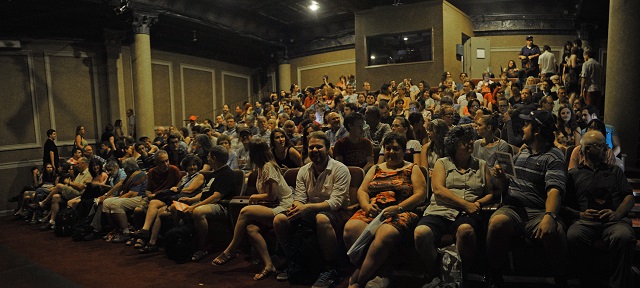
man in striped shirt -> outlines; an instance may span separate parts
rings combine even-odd
[[[496,211],[490,219],[487,237],[487,251],[491,270],[490,281],[499,286],[502,282],[500,274],[508,252],[510,242],[513,237],[524,236],[535,241],[541,241],[550,264],[556,275],[556,285],[561,286],[567,282],[565,278],[567,258],[566,237],[565,230],[557,216],[565,189],[566,177],[564,155],[553,143],[554,139],[555,123],[553,115],[545,110],[538,110],[520,116],[525,122],[523,139],[525,143],[513,160],[517,176],[508,180],[503,175],[499,176],[500,187],[507,193],[504,201],[505,205]]]

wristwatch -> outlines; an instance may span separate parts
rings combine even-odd
[[[398,208],[397,212],[399,213],[403,213],[404,212],[404,208],[402,206],[398,205],[397,204]]]
[[[554,221],[557,221],[557,215],[555,213],[551,212],[547,212],[543,213],[546,215],[550,215]]]

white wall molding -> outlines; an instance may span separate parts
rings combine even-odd
[[[184,78],[184,69],[190,69],[200,71],[210,72],[212,80],[212,102],[213,104],[212,111],[214,111],[216,106],[216,92],[215,85],[216,87],[215,76],[215,69],[205,67],[186,64],[181,63],[180,66],[181,93],[182,113],[182,119],[186,119],[185,101]],[[181,123],[180,127],[183,125]]]
[[[241,74],[222,70],[221,73],[222,80],[220,81],[222,82],[221,86],[223,95],[222,96],[222,102],[225,104],[229,104],[226,102],[225,87],[225,82],[224,80],[225,76],[231,76],[246,79],[247,81],[247,98],[250,104],[251,102],[251,77],[248,75]],[[215,110],[215,106],[214,104],[214,108]]]
[[[175,111],[175,99],[174,92],[173,71],[173,63],[169,61],[153,60],[151,62],[153,66],[153,64],[159,65],[168,66],[169,76],[168,74],[169,80],[170,102],[171,120],[171,124],[175,126],[176,126]]]
[[[33,117],[33,125],[35,136],[36,143],[26,143],[7,145],[0,146],[0,151],[5,151],[25,149],[40,148],[42,145],[42,139],[40,129],[40,125],[39,114],[35,90],[36,90],[33,67],[33,61],[32,52],[28,50],[18,51],[0,52],[0,55],[17,56],[22,56],[26,57],[29,76],[29,93],[31,97]]]
[[[340,65],[356,63],[356,59],[349,59],[347,60],[335,61],[316,64],[312,65],[302,66],[297,68],[297,82],[299,86],[301,82],[301,72],[308,70],[312,70],[314,69],[328,67]]]
[[[14,169],[26,167],[31,167],[36,166],[41,167],[43,162],[42,163],[42,159],[35,159],[31,160],[26,160],[22,161],[8,162],[0,163],[0,170]]]
[[[93,53],[66,51],[44,51],[45,73],[47,88],[47,96],[49,104],[49,111],[51,124],[51,128],[56,130],[55,109],[53,101],[53,92],[50,57],[62,57],[83,58],[87,58],[91,60],[91,65],[90,70],[92,74],[92,85],[91,90],[93,94],[95,112],[93,115],[97,128],[96,135],[101,135],[102,121],[99,89],[97,66],[94,62],[97,54]],[[73,145],[74,140],[68,140],[66,141],[58,141],[58,145]],[[97,139],[85,139],[90,143],[96,143]]]

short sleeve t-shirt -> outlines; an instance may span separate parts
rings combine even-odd
[[[227,165],[220,169],[211,173],[211,178],[205,183],[207,183],[205,187],[202,192],[200,200],[201,202],[214,194],[214,192],[218,192],[222,195],[220,200],[230,199],[235,196],[236,191],[233,190],[237,187],[230,181],[235,178],[233,170]]]
[[[362,168],[367,164],[367,157],[372,156],[372,142],[365,138],[361,138],[358,143],[354,143],[347,137],[338,140],[335,145],[333,152],[335,156],[341,156],[343,164],[347,166],[356,166]]]
[[[50,152],[53,151],[54,155],[54,161],[53,165],[56,167],[59,167],[59,159],[58,150],[56,145],[53,140],[49,139],[47,139],[44,146],[43,164],[51,163]]]

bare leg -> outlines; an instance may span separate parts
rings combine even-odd
[[[394,250],[393,248],[400,239],[400,232],[392,226],[387,224],[383,224],[378,229],[365,258],[359,272],[358,278],[356,282],[360,285],[366,285],[367,282],[372,279],[375,274],[384,263],[388,257]]]
[[[256,250],[264,263],[264,270],[274,271],[276,270],[271,259],[266,242],[260,233],[260,230],[258,226],[250,224],[246,228],[247,233],[250,239],[253,246]],[[254,279],[258,280],[257,277],[263,277],[259,274],[254,275]]]
[[[157,211],[157,215],[153,223],[152,229],[151,230],[151,234],[149,240],[149,244],[151,245],[155,245],[162,225],[162,217],[165,213],[166,211],[166,207],[162,207]]]
[[[490,220],[487,235],[487,254],[489,261],[489,266],[492,272],[497,273],[503,268],[504,262],[507,257],[510,240],[515,231],[511,220],[505,215],[495,215]]]
[[[348,220],[345,225],[343,238],[346,248],[349,249],[362,233],[368,224],[363,221],[359,220]]]
[[[420,225],[415,228],[414,232],[414,236],[415,248],[422,263],[426,264],[427,272],[430,275],[436,275],[436,268],[437,250],[435,246],[435,237],[431,228],[425,225]]]
[[[277,238],[280,243],[288,243],[290,240],[290,233],[291,229],[290,227],[290,223],[286,215],[282,214],[279,214],[274,217],[273,224],[274,230],[276,234]]]
[[[472,226],[467,224],[463,224],[458,227],[456,234],[456,246],[461,258],[462,266],[462,272],[463,280],[466,275],[473,264],[475,258],[475,254],[477,247],[477,241],[475,232]]]
[[[328,217],[322,214],[316,214],[316,229],[318,237],[318,241],[322,251],[325,260],[330,263],[334,262],[336,260],[338,252],[338,243],[336,234],[332,225]]]
[[[198,247],[200,251],[204,251],[207,249],[206,245],[206,241],[208,230],[208,226],[207,215],[211,213],[211,209],[209,207],[201,206],[193,210],[193,218],[195,226],[198,239]]]
[[[166,207],[166,204],[163,202],[155,199],[150,201],[146,214],[145,219],[144,226],[143,224],[142,230],[150,230],[158,213],[158,210],[163,207]]]
[[[49,203],[52,199],[53,195],[59,194],[62,190],[64,186],[63,184],[57,184],[56,186],[52,188],[50,192],[45,199],[41,202],[40,206],[42,207]]]
[[[256,222],[270,226],[273,221],[274,216],[272,210],[264,206],[258,205],[251,205],[245,207],[241,210],[237,221],[234,230],[233,238],[228,246],[224,251],[225,254],[229,255],[233,253],[241,243],[248,225],[252,222]],[[258,233],[254,236],[262,238],[262,236]],[[266,251],[268,257],[268,250],[267,252]],[[264,239],[261,240],[264,242]]]
[[[55,223],[55,219],[60,209],[60,202],[62,202],[62,198],[61,195],[57,194],[56,194],[52,196],[51,212],[50,217],[50,223]]]

